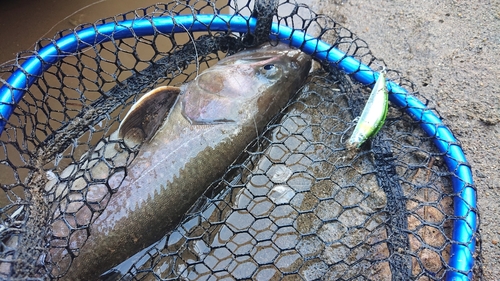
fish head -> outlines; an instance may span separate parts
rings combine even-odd
[[[277,112],[278,108],[284,106],[289,99],[300,87],[307,77],[311,67],[312,58],[301,51],[282,44],[275,46],[268,44],[257,48],[246,50],[224,58],[215,65],[203,72],[193,81],[186,85],[181,98],[184,117],[194,124],[208,124],[246,121],[251,116],[260,116],[265,115],[270,111]]]
[[[312,61],[310,56],[297,49],[292,48],[285,44],[281,43],[275,46],[270,44],[265,44],[257,48],[245,50],[222,59],[217,65],[217,67],[226,68],[226,67],[246,73],[254,75],[260,79],[263,84],[268,84],[272,86],[278,83],[283,83],[286,78],[290,75],[300,77],[307,77],[310,70]]]

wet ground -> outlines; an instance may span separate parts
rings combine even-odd
[[[433,102],[429,105],[436,108],[445,122],[461,142],[466,156],[471,166],[478,191],[478,203],[481,214],[481,229],[483,253],[484,276],[486,280],[497,280],[500,273],[500,204],[498,199],[500,195],[500,81],[500,69],[497,64],[500,59],[500,2],[496,1],[405,1],[357,0],[341,1],[327,0],[313,5],[315,11],[326,14],[338,21],[368,43],[374,55],[378,58],[383,59],[390,68],[398,70],[415,83],[422,94]]]
[[[498,220],[500,213],[500,178],[498,171],[500,167],[500,81],[500,68],[495,64],[500,58],[500,1],[479,1],[474,3],[458,1],[411,1],[349,0],[343,1],[323,0],[311,2],[314,11],[329,15],[366,41],[375,56],[384,60],[389,68],[401,71],[406,77],[416,83],[421,93],[432,101],[430,106],[435,107],[460,141],[473,170],[475,182],[478,189],[483,253],[484,274],[485,280],[495,280],[500,273],[500,228]],[[42,36],[51,37],[56,31],[137,8],[138,4],[132,0],[123,1],[113,0],[101,1],[72,15],[76,11],[94,2],[89,0],[74,2],[58,0],[30,1],[25,0],[13,2],[0,2],[0,62],[12,60],[17,52],[28,49]],[[140,6],[152,5],[158,1],[141,1]]]

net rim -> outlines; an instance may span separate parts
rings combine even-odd
[[[201,15],[185,15],[167,16],[119,21],[96,25],[68,34],[40,49],[37,54],[30,57],[8,78],[0,89],[0,135],[13,111],[28,89],[44,71],[62,58],[86,48],[112,40],[152,35],[158,32],[177,33],[203,31],[228,31],[245,33],[255,31],[257,20],[256,18],[225,14],[205,14]],[[405,89],[393,81],[387,81],[390,102],[394,105],[403,108],[412,119],[420,123],[422,129],[432,138],[437,149],[445,154],[444,159],[449,170],[454,172],[452,179],[452,186],[454,194],[454,216],[459,219],[454,219],[449,265],[446,275],[446,280],[469,280],[472,276],[472,270],[474,262],[475,240],[474,234],[477,230],[476,195],[470,166],[459,143],[450,130],[433,111]],[[373,86],[379,74],[356,59],[347,55],[329,44],[299,30],[273,23],[271,29],[270,39],[278,39],[311,55],[316,59],[326,61],[351,76],[357,81],[367,86]]]

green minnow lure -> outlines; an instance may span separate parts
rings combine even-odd
[[[352,134],[347,143],[347,148],[358,148],[369,138],[375,135],[382,127],[386,118],[388,107],[388,91],[386,87],[385,70],[379,73],[379,75],[360,117]]]

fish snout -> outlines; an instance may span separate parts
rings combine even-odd
[[[312,57],[303,52],[299,50],[293,50],[298,52],[292,57],[294,58],[291,62],[291,68],[297,68],[300,73],[301,78],[302,77],[307,77],[309,73],[312,66]]]

